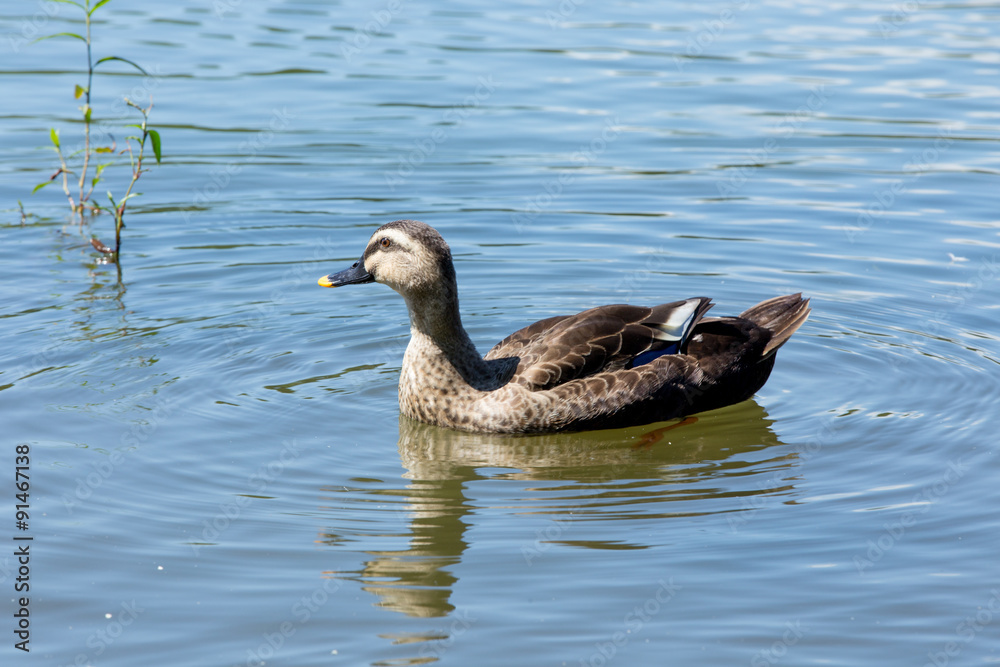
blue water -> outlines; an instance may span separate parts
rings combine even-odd
[[[93,82],[94,114],[123,146],[126,96],[154,104],[150,122],[162,134],[164,160],[141,177],[124,232],[120,278],[86,241],[112,238],[109,216],[72,224],[58,184],[29,194],[58,167],[47,139],[52,126],[71,147],[82,132],[72,86],[84,83],[82,43],[68,38],[29,43],[40,34],[83,29],[73,6],[48,2],[5,7],[0,19],[0,276],[6,288],[0,319],[0,392],[5,478],[14,481],[16,446],[30,449],[30,528],[16,529],[14,487],[7,482],[0,585],[10,602],[1,627],[3,664],[58,665],[733,665],[972,665],[1000,661],[1000,578],[996,566],[997,403],[1000,398],[1000,197],[1000,9],[988,3],[669,3],[519,2],[488,10],[462,3],[181,2],[165,5],[113,0],[95,13],[95,58],[114,54],[140,63],[151,75],[108,61]],[[606,303],[654,304],[702,294],[714,298],[714,314],[734,314],[767,297],[801,291],[812,299],[813,316],[781,351],[770,381],[754,398],[650,437],[653,427],[524,438],[456,433],[399,420],[395,385],[409,329],[400,297],[379,284],[323,291],[315,280],[356,260],[377,225],[406,216],[440,229],[455,255],[465,325],[482,351],[530,321]],[[30,654],[15,649],[17,564],[11,537],[30,535]],[[96,190],[124,191],[128,167],[118,164]]]

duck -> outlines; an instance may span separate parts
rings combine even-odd
[[[513,332],[481,356],[461,323],[455,267],[449,246],[433,226],[414,220],[396,220],[380,226],[371,236],[360,259],[348,268],[319,278],[319,286],[332,288],[378,282],[402,295],[409,313],[410,335],[399,376],[398,397],[401,415],[420,422],[468,432],[515,434],[617,428],[667,421],[745,401],[763,386],[774,367],[776,352],[810,316],[809,301],[799,293],[766,299],[734,317],[705,317],[712,304],[708,297],[695,297],[652,306],[617,304],[594,307],[575,314],[548,317]]]

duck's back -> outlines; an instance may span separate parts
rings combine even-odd
[[[597,307],[569,316],[558,316],[539,321],[512,334],[496,345],[486,356],[487,360],[517,357],[517,369],[511,381],[533,391],[550,389],[567,382],[603,372],[616,371],[631,367],[645,357],[644,363],[662,355],[679,352],[696,324],[712,304],[708,298],[695,298],[651,307],[618,304]]]
[[[507,336],[486,355],[487,360],[517,358],[517,367],[510,381],[535,395],[518,397],[519,410],[525,410],[524,402],[534,405],[520,415],[511,414],[510,424],[502,430],[525,431],[611,427],[665,420],[727,405],[750,398],[765,382],[774,365],[774,353],[805,320],[809,313],[808,302],[796,294],[764,301],[734,318],[703,318],[712,303],[703,297],[651,307],[621,305],[603,306],[574,315],[547,318]]]

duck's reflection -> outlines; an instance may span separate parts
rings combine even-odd
[[[765,411],[753,401],[698,416],[695,420],[608,431],[518,437],[456,432],[400,418],[399,452],[409,484],[399,492],[405,494],[410,544],[403,550],[372,551],[358,576],[365,590],[377,596],[382,607],[417,617],[445,616],[455,609],[449,600],[457,580],[453,570],[467,547],[466,534],[474,511],[482,516],[491,512],[482,499],[471,502],[467,493],[477,480],[533,480],[543,484],[520,485],[502,500],[506,510],[520,514],[541,513],[552,515],[554,523],[568,520],[649,518],[745,511],[755,507],[754,496],[791,493],[796,455],[783,448],[774,455],[766,450],[779,443]],[[561,542],[587,548],[645,548],[643,543]]]
[[[410,536],[408,548],[397,551],[368,551],[373,558],[365,562],[360,579],[364,583],[362,589],[377,596],[382,607],[419,617],[445,616],[455,609],[449,601],[456,579],[450,568],[458,562],[467,545],[463,538],[468,525],[462,518],[471,511],[464,490],[464,479],[452,479],[431,481],[416,480],[406,486]]]

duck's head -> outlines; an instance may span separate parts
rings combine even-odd
[[[438,232],[427,224],[412,220],[398,220],[381,226],[371,237],[361,258],[349,268],[320,278],[318,284],[325,287],[337,287],[345,285],[377,282],[387,285],[405,297],[415,296],[433,290],[442,289],[455,289],[455,274],[449,247]]]

